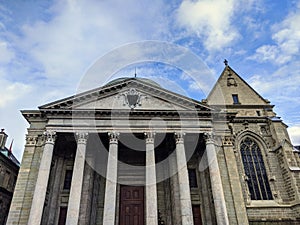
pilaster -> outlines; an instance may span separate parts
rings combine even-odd
[[[53,153],[54,145],[56,137],[56,132],[54,131],[47,131],[44,133],[45,141],[45,145],[43,151],[41,160],[37,179],[36,183],[32,202],[31,207],[28,223],[28,224],[35,225],[40,225],[41,222],[44,205],[47,188],[50,172]]]
[[[34,159],[36,152],[36,147],[38,143],[38,136],[33,134],[29,133],[26,137],[25,149],[23,155],[22,161],[17,180],[14,192],[7,221],[7,225],[16,224],[27,224],[31,202],[32,196],[32,192],[34,191],[34,187],[28,191],[29,185],[29,178],[31,173],[32,175],[32,170],[31,170]],[[29,191],[31,194],[30,202],[26,202],[26,195]],[[27,218],[22,219],[22,213],[25,217]],[[33,186],[36,180],[36,176],[33,183]],[[23,212],[26,211],[26,213]]]

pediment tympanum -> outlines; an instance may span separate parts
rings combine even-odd
[[[125,110],[178,110],[199,110],[208,111],[212,110],[208,106],[197,101],[156,86],[134,79],[130,79],[127,81],[123,81],[106,86],[54,102],[48,104],[40,107],[39,108],[43,110],[49,110],[53,109],[68,110]]]

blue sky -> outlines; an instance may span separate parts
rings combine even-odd
[[[265,98],[269,99],[276,106],[274,110],[284,121],[289,126],[288,130],[294,144],[300,144],[300,117],[299,113],[300,97],[299,87],[300,75],[300,0],[290,0],[273,1],[269,0],[188,0],[183,1],[157,0],[148,1],[140,0],[123,0],[49,1],[18,0],[10,1],[0,0],[0,81],[1,87],[0,110],[0,127],[4,127],[9,135],[8,145],[14,138],[14,151],[19,160],[22,156],[27,123],[20,114],[20,109],[34,109],[38,106],[76,93],[82,78],[97,59],[120,46],[139,41],[150,40],[162,41],[182,46],[198,56],[209,69],[211,76],[217,79],[224,67],[223,60],[227,59],[231,67]],[[205,96],[206,90],[198,91],[194,80],[188,78],[184,71],[171,65],[151,62],[140,63],[126,67],[117,73],[104,78],[100,75],[96,85],[102,85],[105,81],[120,76],[132,76],[136,67],[138,75],[155,79],[159,76],[165,79],[172,80],[189,96],[199,100]]]

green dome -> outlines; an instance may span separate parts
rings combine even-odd
[[[147,78],[137,78],[121,77],[123,78],[118,78],[111,81],[106,84],[105,86],[111,85],[121,82],[129,80],[137,80],[141,81],[145,83],[147,83],[154,86],[161,87],[158,83],[154,81]]]

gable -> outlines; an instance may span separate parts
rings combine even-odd
[[[242,105],[265,105],[270,103],[261,96],[245,81],[233,70],[227,65],[223,71],[220,77],[216,83],[214,87],[208,96],[207,99],[210,105],[234,105],[233,95],[237,96],[239,104]]]
[[[108,85],[89,91],[41,106],[38,108],[45,110],[49,109],[72,110],[80,109],[81,110],[114,110],[118,109],[123,110],[158,110],[195,110],[195,108],[198,110],[211,111],[212,109],[206,105],[197,101],[175,93],[171,92],[156,85],[152,85],[136,79],[129,79],[118,82],[113,82],[112,85]]]

